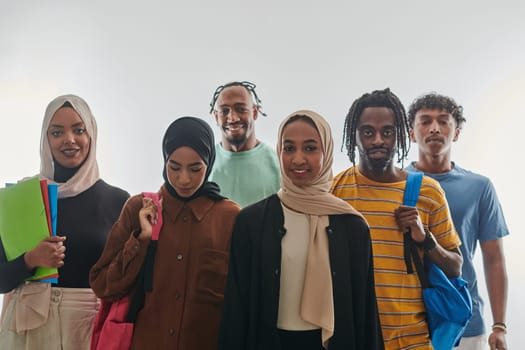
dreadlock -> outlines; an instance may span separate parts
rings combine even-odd
[[[413,127],[415,116],[419,110],[424,109],[433,109],[446,111],[446,112],[451,114],[455,120],[458,128],[461,129],[466,120],[463,115],[463,107],[457,104],[455,100],[450,97],[431,92],[425,95],[419,97],[413,101],[409,108],[408,115],[408,119],[410,127]]]
[[[365,108],[372,107],[385,107],[390,109],[394,112],[397,146],[397,150],[398,162],[402,162],[407,157],[410,146],[410,141],[408,137],[409,126],[405,110],[399,98],[387,88],[383,90],[376,90],[370,93],[366,93],[353,102],[346,117],[345,121],[343,137],[343,143],[347,150],[347,155],[355,167],[356,130],[362,113]]]
[[[241,86],[245,88],[250,94],[254,100],[254,104],[258,107],[258,111],[264,116],[268,116],[260,110],[262,109],[261,102],[262,102],[258,96],[255,90],[256,85],[250,82],[246,81],[234,81],[217,87],[213,95],[212,99],[210,103],[210,113],[212,113],[214,109],[215,104],[221,92],[226,88],[234,86]]]

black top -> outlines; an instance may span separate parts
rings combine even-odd
[[[279,301],[281,264],[281,239],[286,233],[284,226],[284,216],[279,198],[275,195],[241,210],[236,220],[233,232],[229,267],[218,346],[218,350],[279,350],[284,348],[277,324]],[[329,243],[329,253],[334,301],[335,332],[329,341],[328,349],[333,350],[343,349],[348,350],[356,349],[378,350],[384,347],[375,294],[371,240],[367,224],[361,217],[349,214],[329,216],[329,225],[326,229]]]
[[[68,237],[64,243],[66,247],[64,266],[59,269],[58,287],[77,288],[89,288],[89,271],[91,267],[98,259],[104,247],[107,236],[113,224],[118,218],[121,210],[129,195],[126,191],[108,184],[102,180],[98,180],[94,185],[87,190],[73,197],[59,199],[57,207],[57,235]],[[23,255],[7,263],[3,246],[0,246],[0,293],[6,293],[20,285],[25,279],[33,275],[34,271],[28,270],[25,264]]]

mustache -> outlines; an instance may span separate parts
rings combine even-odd
[[[369,148],[366,150],[367,152],[368,153],[380,150],[380,151],[384,151],[388,153],[389,151],[389,149],[384,147],[378,146],[379,147],[375,147]]]
[[[222,125],[227,126],[243,126],[247,124],[241,121],[237,121],[235,122],[229,123],[225,123]]]

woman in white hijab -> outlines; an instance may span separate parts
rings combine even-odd
[[[118,217],[122,207],[129,196],[124,190],[109,185],[100,178],[96,157],[97,125],[89,107],[83,99],[74,95],[64,95],[56,98],[48,104],[43,121],[40,150],[41,160],[40,178],[58,184],[57,235],[43,240],[35,247],[11,261],[7,261],[3,247],[0,245],[0,293],[11,292],[0,332],[0,344],[7,349],[66,349],[76,350],[89,349],[92,325],[98,306],[98,300],[89,287],[89,271],[102,252],[109,230]],[[37,267],[58,268],[59,277],[57,283],[37,282],[28,282]]]
[[[363,217],[348,204],[328,193],[332,182],[333,142],[329,124],[319,115],[313,111],[302,110],[291,114],[280,124],[277,148],[281,169],[281,188],[278,193],[242,210],[237,218],[233,234],[229,269],[218,349],[268,350],[291,349],[316,350],[325,349],[384,349],[375,297],[370,235],[367,224]]]

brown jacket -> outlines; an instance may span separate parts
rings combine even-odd
[[[228,262],[231,235],[235,218],[240,209],[236,203],[228,200],[213,201],[203,196],[185,203],[174,198],[162,187],[160,193],[163,200],[163,225],[157,246],[153,276],[153,292],[146,293],[144,306],[137,317],[131,349],[162,349],[198,350],[215,349],[223,301]],[[133,287],[146,253],[148,242],[139,241],[132,233],[140,228],[138,212],[142,205],[142,195],[136,195],[129,199],[112,229],[102,255],[90,271],[90,283],[95,293],[101,298],[113,300],[130,292]]]

